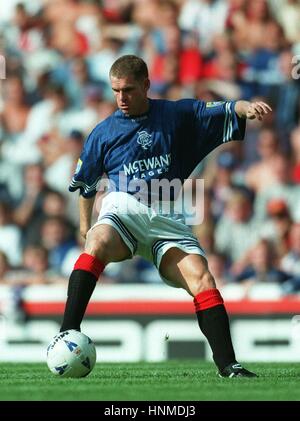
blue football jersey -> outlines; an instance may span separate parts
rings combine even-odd
[[[125,115],[122,111],[118,110],[109,117],[95,127],[86,140],[73,178],[68,190],[73,191],[80,188],[80,194],[86,198],[96,195],[98,183],[104,175],[110,180],[113,189],[117,191],[125,191],[131,194],[135,194],[140,186],[141,179],[145,182],[151,195],[152,180],[159,180],[166,179],[170,181],[178,178],[183,184],[198,164],[216,147],[231,140],[242,140],[244,137],[246,120],[238,117],[234,110],[235,102],[207,102],[191,99],[186,99],[175,101],[149,99],[149,109],[146,114],[135,117]]]

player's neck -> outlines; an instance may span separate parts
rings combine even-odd
[[[149,114],[148,113],[150,109],[150,100],[147,98],[143,104],[141,106],[138,113],[130,114],[125,114],[126,117],[133,118],[138,118],[143,116],[147,114]]]
[[[144,114],[148,113],[150,106],[150,102],[148,98],[147,97],[143,104],[140,111],[138,116],[144,115]]]

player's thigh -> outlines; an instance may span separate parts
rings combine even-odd
[[[115,228],[110,225],[106,224],[100,224],[102,225],[97,225],[88,231],[85,247],[85,251],[90,254],[95,256],[99,259],[106,264],[110,262],[116,262],[124,260],[130,258],[132,254],[128,247],[123,240]]]
[[[207,260],[202,256],[195,254],[188,254],[178,248],[174,247],[167,251],[162,258],[159,270],[162,276],[171,282],[175,286],[184,288],[190,295],[195,296],[201,292],[215,287],[215,281],[208,269]]]

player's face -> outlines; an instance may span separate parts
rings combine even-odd
[[[148,105],[147,92],[149,88],[150,84],[149,79],[145,78],[144,80],[136,80],[130,76],[122,78],[118,78],[113,76],[111,78],[111,84],[116,100],[118,108],[125,114],[132,115],[139,115],[145,113],[148,109]]]

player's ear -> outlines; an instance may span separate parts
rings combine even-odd
[[[150,82],[149,78],[146,78],[144,81],[144,86],[146,91],[148,91],[150,87]]]

